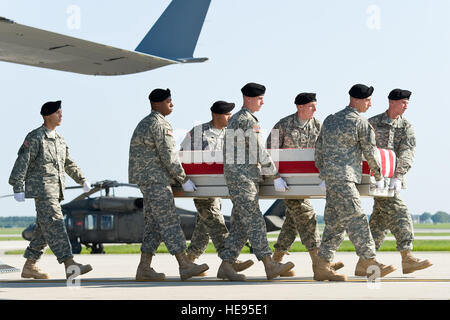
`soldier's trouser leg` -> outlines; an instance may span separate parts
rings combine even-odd
[[[184,251],[186,248],[186,242],[184,234],[181,227],[180,219],[176,211],[172,190],[170,185],[158,184],[152,184],[152,185],[140,187],[144,197],[144,231],[141,249],[140,252],[154,254],[162,240],[171,254],[174,255]]]
[[[224,248],[224,241],[228,234],[228,230],[221,212],[221,202],[220,198],[210,198],[206,199],[194,199],[194,203],[197,209],[197,224],[201,223],[201,224],[206,226],[207,232],[204,234],[197,233],[197,225],[194,230],[193,239],[191,240],[191,244],[188,249],[189,252],[192,245],[193,247],[192,252],[198,255],[202,254],[206,248],[210,236],[218,253]]]
[[[370,220],[370,228],[378,250],[388,230],[394,235],[397,243],[397,250],[400,251],[407,250],[411,251],[413,248],[414,233],[412,220],[407,208],[397,192],[395,192],[393,197],[389,198],[374,198],[374,209],[375,217],[372,213]]]
[[[356,254],[364,259],[374,258],[376,256],[375,249],[375,245],[370,232],[368,220],[362,209],[358,190],[353,182],[326,180],[327,189],[326,194],[326,205],[324,217],[325,223],[325,227],[319,252],[319,256],[329,261],[333,260],[335,251],[339,248],[344,238],[345,230],[347,230],[348,235],[356,250]]]
[[[285,219],[284,221],[276,242],[274,248],[278,250],[283,252],[288,251],[295,240],[298,230],[297,232],[296,220],[294,216],[297,213],[293,210],[288,209],[289,204],[287,202],[292,200],[283,200],[284,204],[286,208],[285,215]]]
[[[205,251],[207,246],[209,242],[209,236],[208,229],[204,220],[201,218],[199,213],[197,213],[196,221],[192,235],[190,243],[186,251],[187,254],[191,254],[198,257]]]
[[[370,216],[369,224],[372,236],[374,240],[376,249],[377,250],[380,248],[383,242],[388,231],[387,223],[388,219],[386,209],[382,207],[382,203],[379,201],[380,197],[374,197],[374,202],[372,214]]]
[[[295,210],[296,214],[294,215],[295,219],[295,223],[303,245],[305,246],[308,251],[320,247],[320,235],[319,230],[317,225],[316,216],[313,208],[309,200],[305,199],[300,199],[298,200],[293,200],[293,203],[288,204],[289,208],[288,210]]]
[[[25,258],[34,260],[38,260],[47,244],[55,255],[59,263],[63,263],[67,258],[73,258],[71,245],[65,226],[59,199],[53,198],[48,199],[35,199],[35,203],[37,215],[36,220],[36,228],[31,241],[24,254]]]
[[[258,183],[250,180],[235,180],[231,182],[227,179],[228,190],[233,204],[231,229],[229,235],[225,241],[225,248],[219,255],[225,262],[233,263],[239,255],[247,239],[249,239],[255,254],[258,260],[262,260],[265,256],[269,256],[273,253],[268,244],[267,238],[265,221],[259,208],[258,197],[259,186]]]

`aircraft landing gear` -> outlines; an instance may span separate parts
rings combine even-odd
[[[72,252],[74,254],[80,254],[82,249],[81,243],[80,243],[78,238],[71,240]]]
[[[105,253],[103,244],[99,243],[94,243],[88,247],[92,248],[91,249],[91,254],[103,254]]]

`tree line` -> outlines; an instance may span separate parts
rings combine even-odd
[[[35,216],[11,216],[7,217],[0,217],[0,228],[24,228],[35,222]],[[413,222],[426,223],[435,223],[433,224],[442,223],[450,223],[450,214],[442,211],[439,211],[434,214],[428,213],[430,212],[425,212],[419,215],[412,215]],[[323,215],[317,215],[316,218],[318,224],[324,224],[324,219]]]
[[[10,216],[8,217],[0,217],[0,228],[24,228],[35,222],[36,218],[35,216]]]

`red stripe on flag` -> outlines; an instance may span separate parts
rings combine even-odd
[[[369,174],[373,176],[372,172],[371,171],[367,161],[363,161],[362,168],[362,174],[367,174],[367,175]]]
[[[319,171],[315,165],[315,161],[280,161],[279,164],[279,172],[282,173],[319,173]]]
[[[278,163],[279,165],[279,173],[319,173],[319,171],[316,167],[314,161],[282,161]],[[210,164],[202,163],[181,163],[187,175],[212,174],[223,174],[223,163],[214,163]]]
[[[315,165],[314,161],[282,161],[278,163],[279,165],[279,172],[283,174],[293,173],[302,174],[310,174],[319,173],[319,171]],[[187,175],[194,175],[223,174],[223,163],[214,163],[210,164],[202,163],[181,163]],[[363,161],[362,170],[362,174],[371,174],[371,172],[367,161]]]
[[[200,163],[193,163],[185,164],[187,163],[182,163],[182,165],[187,175],[209,174],[223,174],[223,164],[221,163],[214,163],[210,164]]]
[[[378,148],[381,158],[381,171],[383,178],[386,174],[386,154],[384,149]]]

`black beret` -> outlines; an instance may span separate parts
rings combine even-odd
[[[225,114],[232,111],[234,109],[235,105],[234,103],[229,103],[225,101],[216,101],[212,106],[210,109],[213,113],[221,114]]]
[[[310,102],[314,102],[317,101],[316,98],[316,93],[301,93],[297,95],[294,102],[297,105],[301,105],[306,104]]]
[[[43,116],[47,116],[52,114],[61,108],[61,102],[60,100],[58,101],[54,101],[46,102],[41,108],[40,114]]]
[[[407,99],[409,100],[411,93],[411,91],[399,89],[398,88],[391,91],[388,97],[388,99],[393,100],[398,100]]]
[[[163,101],[169,97],[171,96],[170,90],[169,89],[163,90],[165,89],[154,89],[150,94],[149,96],[149,100],[152,102],[159,102]]]
[[[354,98],[360,99],[364,99],[372,95],[374,89],[372,86],[370,87],[367,86],[362,84],[356,84],[350,89],[349,94]]]
[[[265,94],[266,89],[263,85],[255,83],[248,83],[243,87],[242,86],[241,91],[243,95],[250,97],[255,97],[260,96]]]

